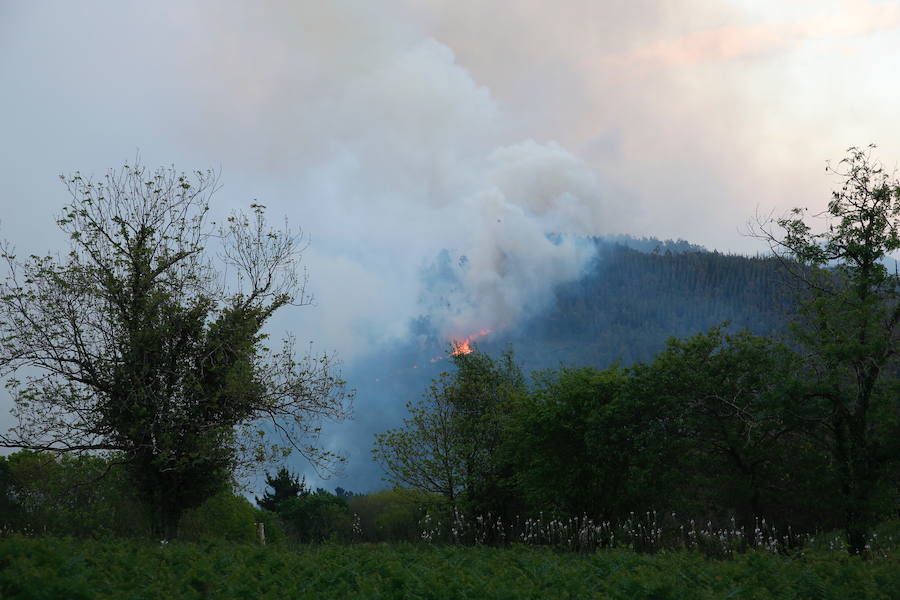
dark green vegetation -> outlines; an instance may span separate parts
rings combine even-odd
[[[94,456],[60,456],[21,450],[7,457],[0,457],[0,516],[0,534],[20,533],[31,535],[68,536],[87,538],[116,536],[146,538],[154,538],[153,514],[145,507],[140,490],[132,484],[127,466]],[[180,519],[177,535],[185,539],[199,539],[210,536],[225,540],[251,542],[256,540],[255,522],[271,519],[269,513],[253,507],[244,497],[235,496],[229,488],[223,487],[197,507],[186,509]]]
[[[296,364],[287,353],[268,358],[259,329],[269,313],[291,300],[267,285],[291,250],[256,217],[231,221],[232,265],[245,265],[251,290],[224,297],[205,296],[206,271],[190,262],[200,251],[188,218],[170,220],[176,235],[115,214],[104,222],[90,212],[104,203],[87,187],[82,207],[61,220],[76,246],[67,264],[40,258],[12,265],[3,300],[5,366],[42,366],[51,376],[13,383],[21,424],[3,443],[25,449],[0,461],[0,593],[13,597],[217,596],[280,597],[311,591],[323,597],[579,597],[890,598],[900,586],[897,556],[900,456],[900,277],[883,266],[883,259],[900,248],[900,184],[883,173],[865,151],[853,149],[838,170],[846,182],[830,202],[822,234],[812,230],[802,211],[759,226],[775,252],[772,259],[741,259],[679,248],[646,255],[614,247],[614,268],[578,284],[602,296],[602,277],[634,292],[599,312],[590,294],[559,289],[556,308],[572,318],[542,323],[544,339],[598,336],[587,366],[556,366],[526,375],[512,352],[459,354],[447,363],[453,370],[436,378],[401,426],[377,435],[374,454],[398,488],[368,495],[312,488],[285,469],[269,475],[257,508],[233,491],[231,480],[247,449],[264,461],[267,445],[240,437],[264,418],[281,428],[280,417],[291,416],[300,432],[315,433],[310,417],[339,414],[342,386],[327,371]],[[665,277],[665,264],[678,267],[668,288],[697,302],[693,309],[675,307],[663,322],[690,331],[703,318],[726,316],[744,295],[758,299],[758,319],[675,338],[650,356],[608,366],[619,348],[601,349],[624,332],[601,333],[657,310],[640,298],[641,277]],[[772,292],[776,265],[794,293]],[[83,541],[28,539],[19,535],[75,536]],[[313,446],[297,447],[315,461],[329,458]],[[729,263],[756,274],[742,279],[729,273]],[[689,291],[704,286],[717,291],[705,300]],[[181,259],[189,263],[156,280]],[[101,541],[117,535],[145,541]],[[258,547],[261,523],[269,546]],[[366,545],[384,541],[420,544]]]
[[[763,228],[764,234],[780,249],[780,256],[796,260],[786,263],[803,294],[794,330],[796,340],[806,352],[807,368],[805,373],[812,386],[800,399],[817,408],[830,436],[830,453],[837,475],[845,528],[851,550],[861,552],[879,511],[881,484],[889,480],[895,486],[892,494],[895,507],[899,498],[896,490],[900,434],[900,273],[889,271],[881,261],[900,247],[900,185],[869,158],[869,151],[854,148],[833,172],[844,178],[842,187],[834,193],[827,210],[828,230],[820,234],[812,230],[801,208],[777,222],[784,234],[779,238]]]
[[[695,599],[892,599],[900,588],[900,570],[896,559],[865,560],[832,553],[785,558],[762,553],[746,553],[728,561],[707,560],[696,554],[682,553],[642,555],[622,550],[583,555],[520,547],[501,549],[478,547],[404,545],[309,546],[293,551],[220,543],[193,544],[175,543],[165,545],[118,541],[77,541],[12,537],[0,540],[0,596],[9,600],[155,598],[322,598],[521,599],[526,598]]]
[[[29,449],[51,454],[102,453],[111,465],[120,463],[158,536],[172,537],[185,510],[193,508],[230,486],[235,470],[296,451],[325,468],[338,458],[315,445],[321,419],[345,417],[343,382],[337,378],[327,357],[296,360],[290,338],[277,353],[268,351],[262,329],[273,313],[288,305],[309,303],[296,267],[302,249],[295,233],[267,228],[261,205],[251,205],[252,215],[234,214],[218,229],[208,219],[208,201],[218,186],[214,174],[198,171],[190,177],[167,168],[151,172],[140,166],[126,166],[95,181],[77,174],[63,179],[72,198],[56,223],[71,243],[69,254],[18,259],[10,247],[2,248],[8,274],[0,287],[0,375],[14,376],[23,368],[31,375],[7,380],[19,423],[8,433],[0,433],[0,446]],[[266,437],[266,425],[279,431],[275,444]],[[211,265],[214,254],[222,265],[218,270]]]
[[[801,356],[779,342],[745,333],[728,336],[716,330],[684,340],[674,340],[652,363],[603,370],[562,368],[538,372],[528,387],[509,354],[498,360],[479,352],[453,357],[458,370],[439,379],[420,403],[410,405],[410,415],[402,427],[378,436],[374,453],[395,483],[439,495],[444,502],[433,509],[435,539],[492,542],[520,540],[526,519],[565,523],[570,536],[584,541],[566,545],[585,548],[621,545],[649,550],[685,546],[684,534],[691,529],[717,530],[738,539],[736,548],[777,546],[781,549],[801,545],[809,534],[846,526],[838,475],[834,470],[823,420],[828,416],[793,400],[809,393]],[[896,483],[885,478],[875,490],[874,521],[891,517],[895,505]],[[781,532],[759,531],[763,522]],[[710,547],[704,549],[717,555],[730,550]]]
[[[479,352],[454,356],[455,372],[441,375],[419,403],[411,403],[404,425],[377,436],[374,454],[394,483],[441,495],[446,503],[442,532],[447,535],[458,512],[467,520],[486,519],[507,524],[545,514],[566,522],[621,523],[648,514],[640,526],[652,531],[649,515],[677,513],[726,531],[729,520],[750,541],[762,519],[790,532],[778,544],[792,547],[807,533],[843,528],[850,553],[866,554],[876,523],[895,516],[900,499],[900,354],[900,274],[889,272],[882,262],[900,247],[900,187],[863,150],[853,149],[836,170],[846,182],[829,203],[824,233],[814,233],[801,210],[759,227],[796,294],[789,334],[780,339],[741,332],[729,335],[719,328],[685,339],[675,339],[649,362],[605,369],[561,367],[539,372],[529,387],[509,353],[498,360]],[[497,542],[504,528],[488,528]]]

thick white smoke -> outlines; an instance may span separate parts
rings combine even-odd
[[[472,224],[460,233],[457,247],[461,260],[454,263],[454,277],[461,285],[430,311],[432,320],[447,338],[464,336],[482,329],[496,330],[515,325],[523,316],[541,308],[555,285],[578,277],[585,262],[591,255],[590,245],[570,235],[596,233],[600,207],[598,200],[601,194],[595,178],[582,162],[554,144],[544,145],[529,141],[495,149],[486,160],[487,168],[477,190],[465,198],[460,210]]]
[[[215,10],[204,14],[201,37],[193,29],[183,68],[185,83],[205,108],[183,120],[185,139],[225,154],[225,160],[289,183],[291,201],[280,204],[267,195],[264,202],[276,213],[284,212],[314,235],[308,259],[320,304],[316,312],[316,338],[350,356],[363,341],[401,335],[410,318],[427,309],[442,335],[456,338],[482,328],[506,328],[543,304],[554,285],[577,277],[590,253],[565,234],[599,234],[611,212],[596,176],[586,164],[553,142],[539,143],[513,128],[488,89],[479,86],[449,48],[368,2],[288,2],[214,6]],[[460,285],[441,307],[418,305],[421,267],[444,249],[465,260],[455,274]]]

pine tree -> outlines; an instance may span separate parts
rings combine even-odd
[[[262,508],[274,512],[278,512],[279,506],[286,500],[309,495],[310,491],[306,486],[305,476],[298,479],[295,475],[291,474],[285,467],[281,467],[274,478],[266,472],[266,485],[271,488],[272,492],[266,491],[262,498],[255,497],[256,502]]]

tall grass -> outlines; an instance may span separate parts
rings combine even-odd
[[[779,527],[763,519],[756,519],[752,527],[740,527],[733,517],[725,524],[681,518],[675,513],[659,514],[655,510],[639,514],[631,513],[626,519],[615,521],[597,521],[587,516],[559,519],[541,514],[533,518],[518,518],[506,521],[489,513],[469,519],[455,508],[450,513],[429,510],[420,521],[420,540],[429,543],[446,543],[464,545],[497,545],[520,544],[583,552],[593,552],[599,549],[622,549],[650,553],[679,550],[699,552],[709,557],[726,558],[751,550],[783,554],[814,547],[821,550],[844,551],[845,547],[842,535],[830,532],[798,533],[791,526]],[[888,525],[886,533],[874,532],[868,548],[871,554],[884,554],[898,550],[900,539]]]

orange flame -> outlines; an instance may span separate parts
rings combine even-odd
[[[472,353],[471,343],[480,338],[490,333],[491,329],[480,329],[482,330],[468,336],[462,340],[453,340],[452,343],[453,349],[451,352],[451,356],[463,355]]]
[[[450,354],[453,356],[469,354],[473,351],[470,345],[470,340],[466,340],[459,342],[453,341],[453,348]]]
[[[460,340],[455,338],[451,339],[451,345],[452,349],[449,356],[455,356],[469,354],[473,352],[471,345],[474,341],[492,332],[492,329],[482,329],[475,333],[470,335]],[[438,356],[430,360],[431,363],[435,363],[445,359],[448,356]]]

